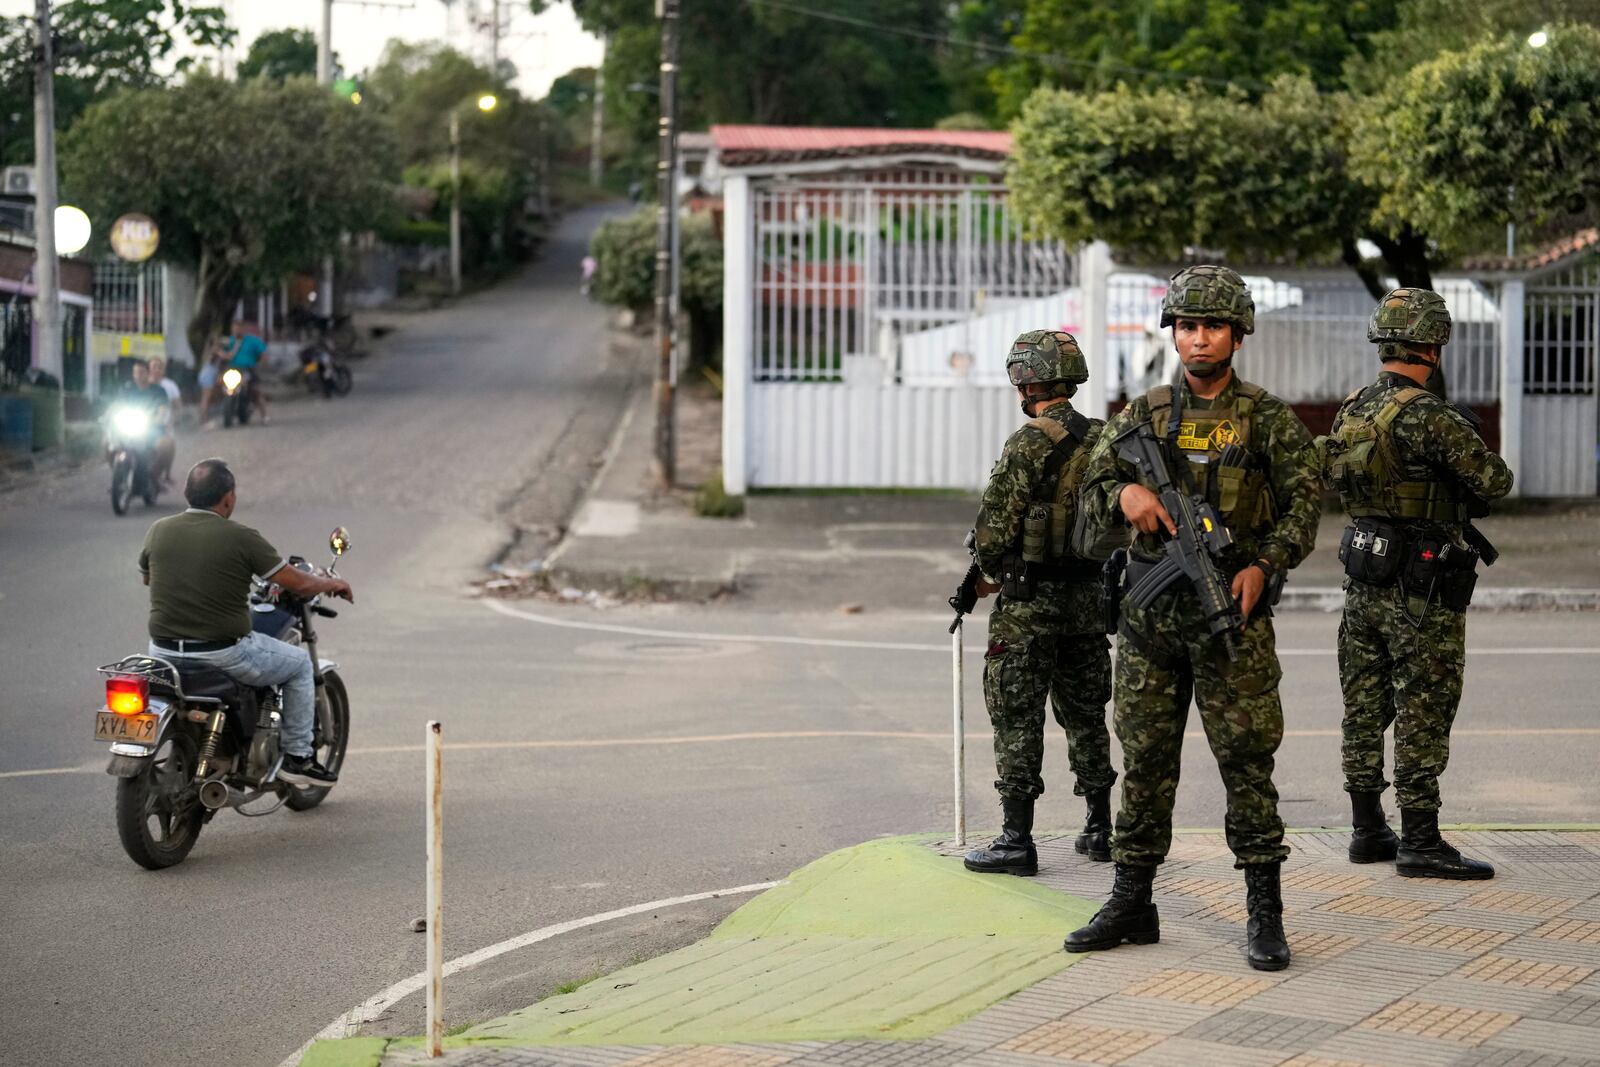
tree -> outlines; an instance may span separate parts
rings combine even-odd
[[[258,79],[240,85],[202,72],[178,87],[132,90],[93,104],[63,141],[60,158],[64,192],[96,219],[109,220],[131,210],[151,215],[161,228],[161,257],[196,269],[199,299],[187,336],[193,352],[203,352],[247,288],[265,288],[337,249],[341,232],[361,232],[379,225],[391,201],[393,147],[381,123],[372,114],[301,78],[278,84]]]
[[[1351,170],[1379,191],[1375,211],[1377,218],[1394,226],[1406,222],[1431,234],[1452,252],[1475,251],[1491,244],[1507,222],[1536,226],[1556,217],[1600,217],[1600,30],[1585,25],[1552,26],[1545,46],[1534,49],[1522,36],[1504,37],[1424,62],[1362,105],[1351,137]]]
[[[1427,276],[1426,245],[1405,234],[1383,232],[1370,225],[1372,194],[1348,175],[1343,164],[1343,98],[1321,95],[1305,76],[1284,76],[1257,102],[1238,90],[1218,95],[1193,87],[1139,92],[1125,86],[1097,95],[1042,89],[1031,98],[1015,127],[1016,146],[1007,177],[1017,209],[1032,226],[1051,236],[1074,242],[1098,239],[1157,258],[1175,260],[1198,248],[1241,258],[1341,258],[1361,272],[1370,289],[1380,284],[1357,252],[1359,237],[1370,237],[1385,251],[1386,266],[1407,285]]]
[[[1022,27],[1011,43],[1024,54],[996,67],[991,77],[1001,118],[1014,118],[1033,89],[1042,85],[1098,91],[1122,82],[1152,87],[1178,85],[1189,79],[1217,90],[1231,83],[1258,96],[1280,74],[1302,75],[1324,91],[1342,87],[1345,62],[1371,50],[1371,34],[1392,24],[1402,0],[1235,0],[1226,4],[1205,0],[1106,0],[1093,4],[1065,4],[1055,0],[1026,0]]]
[[[237,77],[242,80],[260,77],[279,82],[295,76],[315,77],[317,73],[318,43],[314,33],[298,27],[265,31],[252,42],[245,58],[237,66]],[[338,59],[334,56],[334,70],[338,70]]]
[[[145,88],[165,83],[163,71],[169,64],[181,74],[197,63],[193,54],[172,59],[181,45],[192,51],[212,50],[232,42],[235,35],[221,6],[188,4],[180,0],[78,0],[56,6],[52,25],[60,41],[55,84],[57,129],[67,129],[92,102],[121,89]],[[0,150],[7,161],[33,161],[32,93],[34,29],[31,17],[0,19]]]
[[[682,4],[679,113],[683,129],[698,129],[717,121],[817,125],[926,126],[950,112],[949,97],[934,48],[925,40],[878,32],[782,6],[736,0],[699,0]],[[625,132],[627,143],[637,145],[635,167],[654,154],[658,116],[659,29],[652,0],[573,0],[574,11],[588,30],[610,34],[605,63],[608,126]],[[944,0],[879,0],[867,7],[853,0],[808,0],[807,6],[830,16],[939,34],[949,22]],[[544,0],[530,0],[535,11],[547,6]]]

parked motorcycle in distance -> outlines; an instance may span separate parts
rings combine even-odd
[[[222,405],[224,426],[231,427],[236,420],[240,425],[248,425],[253,408],[255,391],[259,387],[255,374],[235,367],[228,367],[220,377],[225,395]]]
[[[314,393],[320,391],[325,398],[348,395],[353,385],[353,377],[348,367],[338,359],[326,344],[319,342],[301,350],[302,372],[308,389]]]
[[[111,472],[111,502],[115,515],[125,515],[133,496],[142,497],[147,506],[153,506],[158,499],[161,487],[154,473],[154,448],[161,431],[149,409],[135,404],[117,403],[112,406],[106,417],[106,456]]]
[[[248,816],[265,816],[283,807],[304,812],[320,804],[332,786],[304,786],[277,780],[283,757],[280,747],[280,697],[277,688],[245,686],[204,665],[179,667],[166,659],[134,654],[97,669],[106,677],[106,704],[96,712],[94,737],[111,743],[107,773],[116,778],[115,821],[122,848],[138,865],[155,871],[184,861],[205,825],[225,806]],[[336,663],[320,658],[311,616],[337,617],[317,596],[305,600],[274,584],[259,582],[251,597],[255,630],[308,649],[316,678],[313,746],[320,764],[337,773],[347,750],[350,726],[349,699]],[[351,547],[347,530],[335,528],[328,542],[336,560]],[[333,562],[322,572],[297,556],[288,564],[313,573],[335,574]]]

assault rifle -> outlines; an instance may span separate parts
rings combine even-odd
[[[1230,661],[1237,659],[1235,635],[1244,622],[1224,574],[1216,562],[1234,539],[1214,508],[1202,497],[1182,491],[1171,474],[1163,447],[1147,421],[1122,433],[1114,442],[1118,457],[1136,465],[1155,484],[1157,496],[1177,527],[1177,533],[1166,541],[1166,556],[1128,590],[1127,597],[1140,608],[1147,608],[1179,579],[1187,579],[1194,588],[1211,636],[1221,638]]]
[[[961,626],[964,616],[975,609],[978,599],[977,586],[982,573],[976,557],[975,530],[970,530],[964,541],[964,546],[973,557],[973,561],[970,565],[956,593],[947,600],[948,604],[956,613],[954,620],[947,631],[952,634]]]

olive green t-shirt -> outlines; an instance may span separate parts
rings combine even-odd
[[[257,531],[208,510],[191,508],[180,514],[159,520],[149,529],[138,561],[141,572],[147,577],[150,594],[149,632],[152,637],[214,641],[241,638],[252,632],[248,601],[252,576],[267,578],[278,571],[286,561]]]

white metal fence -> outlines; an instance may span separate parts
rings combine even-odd
[[[1534,460],[1518,472],[1524,494],[1540,496],[1594,495],[1597,489],[1597,464],[1600,460],[1600,422],[1597,418],[1597,363],[1600,359],[1600,256],[1592,256],[1564,270],[1529,285],[1524,306],[1523,337],[1523,454]]]

